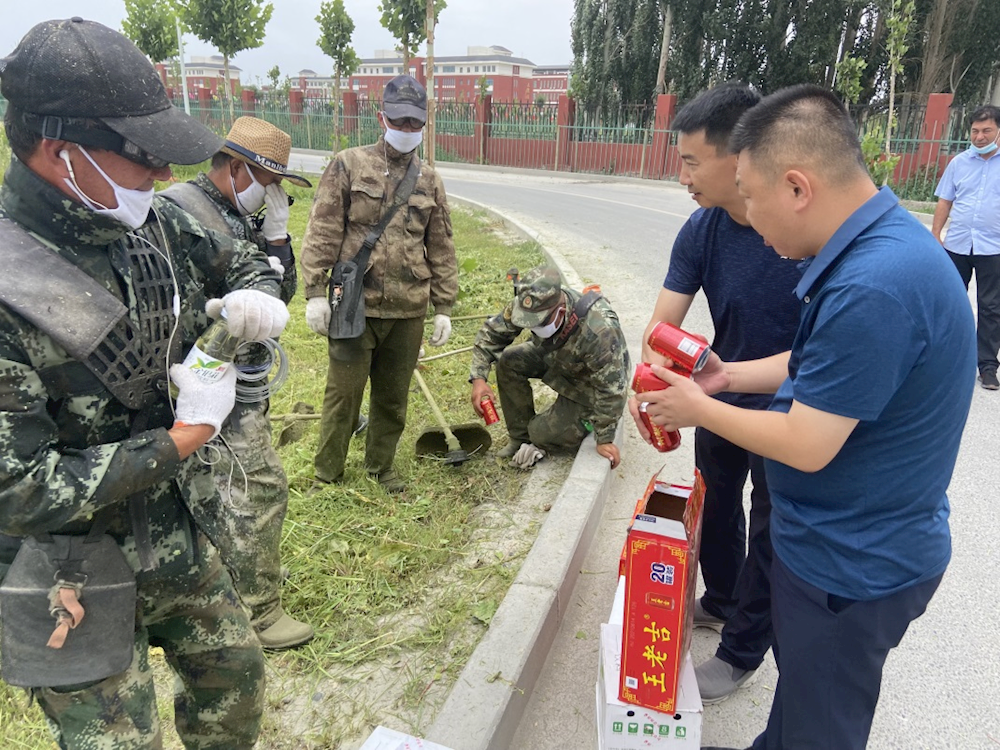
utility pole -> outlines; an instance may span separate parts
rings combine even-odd
[[[427,84],[427,116],[425,146],[424,152],[426,161],[433,167],[435,160],[435,120],[436,98],[434,78],[434,33],[435,23],[434,0],[426,0],[426,42],[425,77]]]
[[[185,113],[190,115],[190,104],[188,94],[186,71],[186,67],[184,59],[184,51],[181,27],[180,23],[179,16],[175,16],[176,27],[178,43],[178,53],[180,64],[180,70],[182,82],[182,95]]]

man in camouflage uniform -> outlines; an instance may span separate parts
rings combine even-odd
[[[136,577],[134,654],[128,670],[99,680],[55,688],[41,684],[31,688],[61,748],[145,748],[161,746],[148,647],[160,646],[179,678],[174,721],[186,748],[252,748],[258,735],[263,707],[264,664],[262,651],[215,548],[202,532],[204,509],[218,503],[212,473],[193,453],[218,433],[235,400],[235,372],[206,384],[189,368],[174,363],[169,374],[178,391],[173,404],[167,398],[165,365],[178,362],[209,322],[204,310],[207,297],[222,297],[232,334],[250,341],[279,335],[288,313],[278,298],[280,278],[255,246],[209,232],[173,204],[153,196],[153,181],[170,179],[169,163],[198,163],[219,149],[219,138],[169,104],[158,75],[143,54],[121,34],[101,25],[78,18],[37,24],[0,64],[0,92],[9,102],[4,125],[14,156],[0,191],[0,242],[26,248],[23,264],[7,264],[4,273],[29,278],[43,258],[65,282],[98,291],[62,302],[84,321],[100,298],[124,313],[100,347],[138,351],[143,357],[120,361],[127,372],[117,383],[86,354],[74,358],[62,343],[67,331],[53,329],[31,304],[34,277],[19,296],[5,294],[0,305],[0,532],[10,536],[85,535],[100,516]],[[79,630],[68,632],[68,644],[88,626],[84,619]]]
[[[620,452],[614,441],[617,425],[626,402],[630,366],[629,356],[617,316],[605,299],[590,291],[585,303],[592,302],[584,315],[579,315],[581,294],[562,286],[559,270],[542,266],[528,272],[514,283],[516,295],[501,313],[488,319],[475,337],[471,367],[472,405],[481,416],[483,399],[494,397],[487,380],[491,368],[495,362],[500,402],[511,442],[498,454],[522,468],[529,468],[550,450],[578,448],[590,430],[594,431],[597,452],[609,460],[613,469],[620,463]],[[540,379],[558,393],[555,404],[536,415],[531,379]],[[512,344],[525,328],[533,334],[527,342]]]
[[[288,508],[288,482],[272,443],[268,398],[251,403],[237,403],[220,433],[227,447],[213,466],[223,505],[217,513],[221,527],[215,539],[243,602],[250,608],[252,624],[264,648],[281,649],[302,645],[314,636],[312,627],[285,614],[280,599],[281,574],[280,549],[282,526]],[[283,178],[303,187],[312,187],[308,180],[288,172],[287,165],[291,147],[291,136],[264,120],[247,116],[236,119],[220,150],[213,157],[209,173],[199,173],[192,182],[173,185],[161,193],[196,218],[205,227],[253,243],[267,255],[272,266],[282,274],[281,299],[287,304],[295,294],[297,279],[294,256],[288,231],[289,199],[281,184]],[[240,357],[241,366],[260,367],[270,362],[264,351],[254,351]],[[266,207],[262,223],[253,216]]]
[[[364,278],[365,331],[356,339],[329,340],[329,366],[315,470],[318,481],[342,482],[350,437],[359,413],[365,386],[371,380],[370,417],[366,445],[365,468],[387,492],[402,492],[405,487],[392,468],[397,444],[405,425],[409,386],[420,348],[428,300],[434,307],[434,331],[429,344],[442,347],[451,333],[450,313],[457,294],[457,270],[449,209],[443,183],[432,167],[422,163],[415,188],[384,230],[372,252]],[[426,116],[426,95],[422,86],[410,76],[397,76],[386,85],[379,121],[386,131],[375,144],[339,152],[321,177],[302,248],[302,269],[307,300],[306,319],[311,330],[327,336],[331,315],[328,293],[331,271],[338,260],[352,260],[389,205],[419,145]]]

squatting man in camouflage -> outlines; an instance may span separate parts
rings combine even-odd
[[[225,445],[213,465],[222,503],[216,514],[220,525],[213,537],[243,602],[251,610],[251,621],[264,648],[281,649],[301,645],[314,637],[313,627],[286,614],[279,599],[282,577],[279,551],[283,521],[288,507],[288,482],[272,442],[267,395],[254,400],[238,401],[220,433]],[[192,182],[174,184],[161,193],[211,230],[254,243],[282,276],[281,299],[286,305],[295,295],[297,280],[293,250],[288,232],[289,198],[281,184],[283,179],[300,186],[311,187],[310,181],[287,171],[292,138],[271,123],[246,115],[235,121],[220,150],[213,156],[209,173],[199,173]],[[268,366],[270,359],[263,346],[257,345],[239,356],[238,367],[256,370]]]
[[[630,361],[618,318],[607,301],[596,292],[581,294],[563,286],[557,269],[539,266],[515,281],[515,298],[498,314],[488,319],[475,337],[470,376],[472,406],[482,416],[482,401],[494,395],[486,379],[495,362],[500,404],[511,441],[497,455],[512,459],[513,464],[527,470],[551,450],[575,450],[592,429],[598,454],[608,459],[614,469],[620,462],[620,452],[614,441],[617,425],[626,403]],[[531,379],[540,379],[558,393],[555,403],[536,415]],[[513,343],[525,328],[532,332],[529,341]]]
[[[458,292],[457,268],[448,203],[442,179],[430,165],[419,163],[419,175],[407,201],[393,216],[375,244],[363,276],[365,329],[358,338],[329,340],[329,366],[315,467],[317,481],[342,483],[350,438],[357,420],[366,383],[371,381],[370,420],[366,441],[365,470],[389,493],[403,492],[405,485],[392,468],[397,445],[405,426],[409,388],[421,343],[428,303],[434,307],[432,346],[444,346],[451,333],[450,314]],[[421,142],[426,116],[426,94],[422,85],[409,75],[393,77],[386,85],[378,120],[385,131],[375,144],[348,149],[337,154],[322,175],[312,207],[302,251],[302,271],[307,300],[306,322],[313,331],[325,337],[329,333],[332,310],[327,296],[335,263],[355,259],[367,236],[387,211]]]
[[[147,649],[159,645],[180,680],[175,703],[175,725],[186,748],[252,748],[258,735],[263,708],[264,662],[262,650],[218,553],[203,533],[204,509],[217,503],[212,472],[194,453],[217,434],[235,401],[235,369],[211,384],[177,363],[210,322],[204,310],[208,297],[222,298],[232,334],[249,341],[278,336],[288,318],[279,296],[280,277],[257,247],[206,230],[186,213],[153,193],[154,180],[168,180],[170,163],[196,164],[219,150],[221,139],[171,105],[153,66],[126,37],[102,25],[77,18],[35,25],[10,55],[0,60],[0,92],[9,102],[4,125],[14,155],[0,191],[0,233],[26,256],[3,270],[23,280],[20,294],[5,294],[0,307],[0,533],[43,540],[48,535],[85,535],[101,522],[124,569],[135,574],[136,602],[123,608],[125,656],[132,662],[121,672],[55,686],[56,680],[30,686],[61,748],[148,748],[162,744]],[[85,638],[100,652],[106,633],[92,631],[99,612],[73,622],[62,647],[68,651]],[[46,653],[45,637],[56,621],[38,622],[42,642],[11,643],[4,606],[4,665],[24,651]],[[89,326],[97,308],[119,310],[110,334]],[[49,281],[92,291],[46,302]],[[43,281],[33,269],[44,263],[57,270]],[[80,341],[73,329],[98,331],[95,340]],[[100,368],[102,351],[118,363],[119,369]],[[68,317],[65,307],[81,325],[51,325]],[[178,395],[168,399],[167,367]],[[85,582],[78,601],[89,607]]]

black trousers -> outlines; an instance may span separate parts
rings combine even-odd
[[[739,668],[749,670],[758,668],[772,642],[770,571],[772,556],[769,528],[771,506],[762,458],[702,428],[697,428],[695,438],[696,464],[703,476],[706,486],[700,558],[701,571],[707,589],[701,603],[708,613],[727,620],[717,654],[720,659]],[[743,490],[748,474],[752,482],[749,538],[746,532],[746,520],[743,508]]]
[[[976,276],[978,309],[977,316],[977,351],[978,365],[980,372],[997,370],[1000,347],[1000,255],[956,254],[948,251],[949,256],[960,274],[967,289],[974,271]]]
[[[771,576],[773,621],[776,638],[774,648],[779,674],[766,730],[753,743],[751,750],[865,750],[875,709],[879,697],[883,667],[890,650],[898,645],[911,622],[922,614],[941,581],[941,575],[883,598],[861,602],[829,594],[795,576],[775,555]]]

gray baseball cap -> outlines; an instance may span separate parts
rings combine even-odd
[[[25,114],[25,124],[48,138],[66,140],[112,151],[138,162],[160,167],[167,163],[196,164],[212,156],[222,146],[222,138],[171,104],[156,70],[145,55],[125,36],[101,24],[76,17],[70,19],[46,21],[33,26],[10,55],[0,59],[0,93]],[[96,121],[102,128],[83,121]]]
[[[390,119],[395,119],[411,117],[426,123],[427,113],[427,107],[426,90],[416,79],[408,75],[400,75],[390,80],[386,85],[383,97],[383,110]]]

